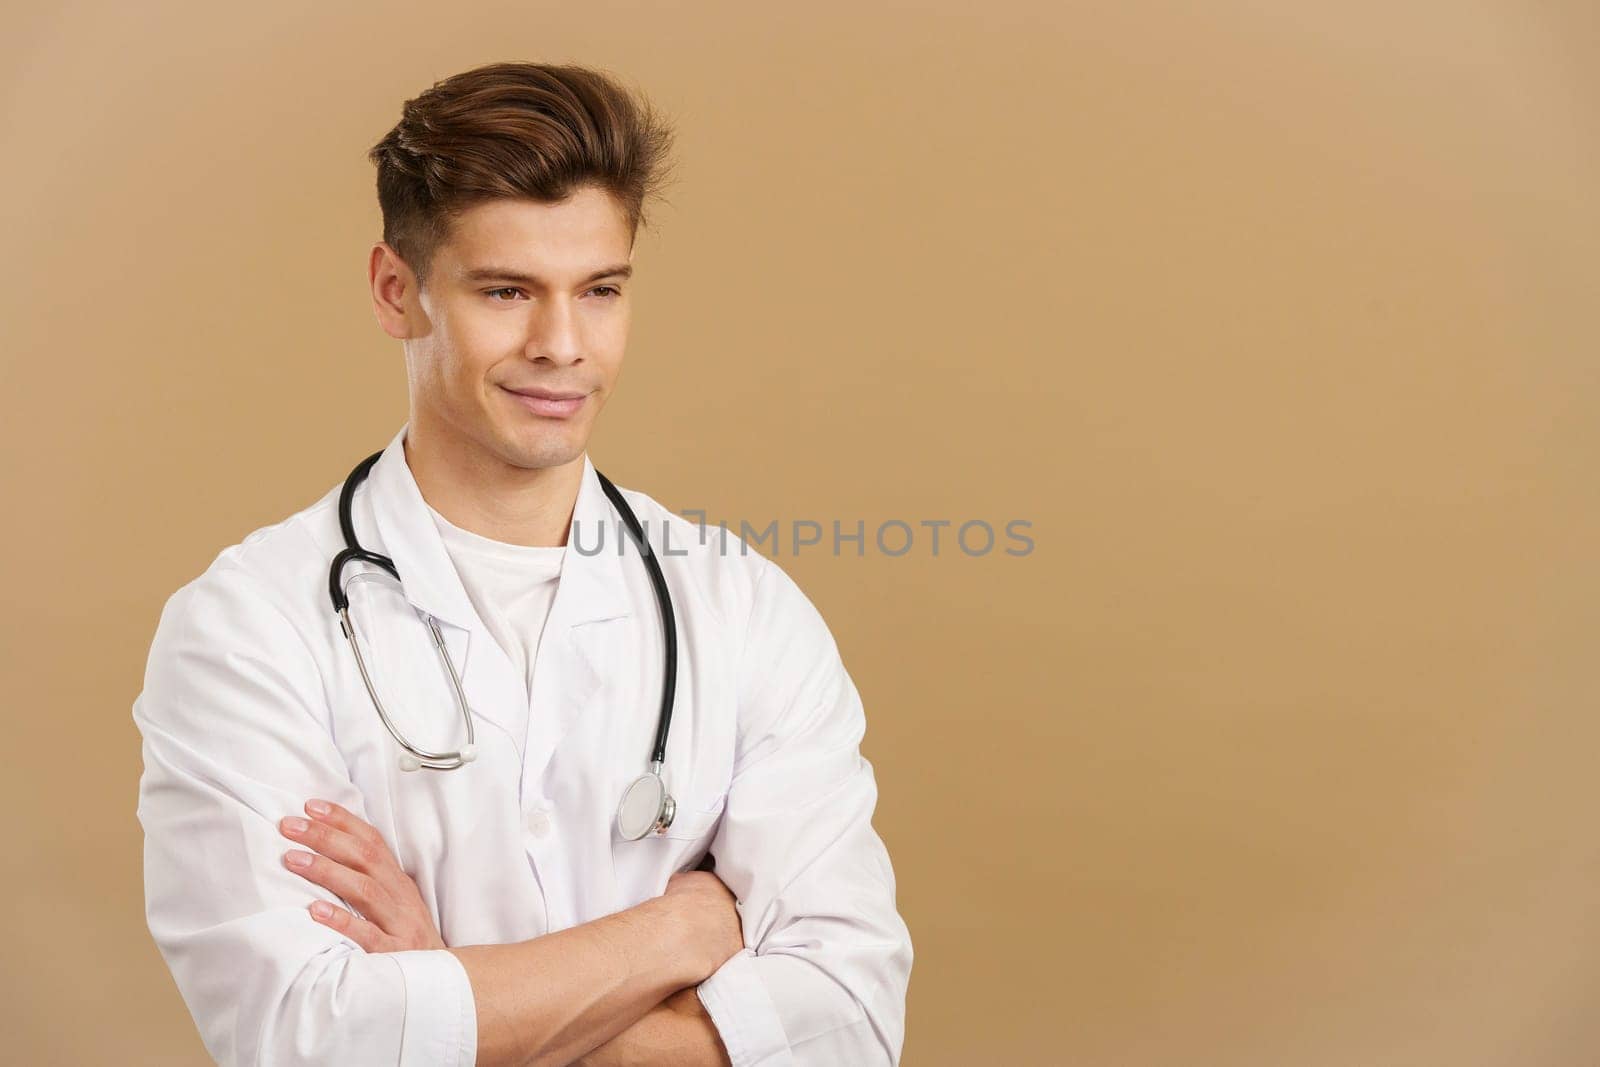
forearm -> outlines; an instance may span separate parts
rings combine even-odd
[[[573,1063],[635,1023],[670,995],[707,977],[690,953],[675,912],[661,897],[582,925],[519,943],[450,948],[467,972],[475,1000],[478,1031],[478,1064],[488,1067],[540,1067]]]
[[[715,1026],[701,1004],[694,988],[690,987],[674,994],[616,1036],[575,1063],[572,1067],[730,1067],[730,1060]]]

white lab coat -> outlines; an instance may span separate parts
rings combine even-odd
[[[857,748],[866,727],[861,702],[822,617],[783,570],[734,537],[703,530],[636,491],[624,490],[657,552],[675,603],[679,642],[676,700],[663,774],[678,808],[668,833],[626,842],[614,827],[623,787],[647,768],[659,710],[663,648],[657,604],[637,550],[615,551],[620,527],[587,456],[561,576],[537,659],[533,695],[471,606],[403,456],[404,424],[356,494],[352,518],[364,546],[394,558],[404,585],[373,586],[356,624],[372,635],[380,694],[414,745],[457,749],[466,729],[416,608],[437,617],[474,717],[478,758],[461,770],[402,772],[329,604],[328,565],[340,547],[336,485],[314,505],[233,545],[165,604],[133,714],[144,741],[138,815],[145,830],[146,920],[211,1054],[223,1064],[473,1064],[477,1041],[473,995],[462,965],[444,949],[372,954],[307,915],[309,902],[333,895],[284,867],[278,821],[315,796],[339,802],[377,827],[416,882],[448,945],[518,942],[586,922],[662,894],[670,873],[693,868],[708,850],[739,905],[746,946],[697,989],[735,1064],[895,1064],[900,1057],[912,948],[887,851],[870,823],[877,797],[873,769]]]

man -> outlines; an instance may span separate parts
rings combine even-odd
[[[629,328],[632,249],[644,199],[658,184],[671,135],[649,108],[599,73],[573,66],[491,64],[443,81],[406,104],[401,122],[373,150],[385,230],[368,263],[374,309],[383,330],[404,343],[410,415],[348,500],[352,531],[366,551],[392,559],[398,582],[366,560],[356,581],[329,581],[330,560],[347,544],[337,487],[285,521],[253,532],[167,601],[133,713],[144,740],[140,798],[149,925],[212,1055],[225,1064],[894,1064],[900,1057],[912,951],[886,850],[871,826],[876,781],[858,746],[866,725],[858,695],[818,612],[781,569],[733,537],[709,537],[641,492],[621,490],[655,551],[674,605],[678,662],[663,775],[677,814],[638,840],[617,832],[618,798],[648,765],[664,681],[665,629],[640,553],[629,550],[585,445],[618,379]],[[453,769],[420,768],[398,739],[420,752],[461,751]],[[343,633],[329,586],[344,585],[354,633]]]

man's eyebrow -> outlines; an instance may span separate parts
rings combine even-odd
[[[468,282],[499,281],[510,281],[536,288],[544,288],[544,282],[539,278],[508,268],[492,266],[468,269],[463,276]],[[633,272],[630,264],[624,263],[603,268],[592,273],[582,280],[579,284],[586,284],[607,277],[629,278]]]

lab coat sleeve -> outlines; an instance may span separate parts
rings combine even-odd
[[[886,848],[870,822],[878,796],[873,769],[858,749],[866,727],[862,704],[829,631],[815,607],[780,567],[768,560],[756,584],[740,672],[739,749],[720,827],[711,845],[716,873],[737,897],[746,946],[698,987],[698,994],[736,1067],[795,1065],[897,1065],[904,1040],[905,1002],[913,954],[909,931],[896,909],[896,882]]]
[[[163,610],[133,714],[142,736],[143,768],[137,810],[145,835],[146,921],[211,1054],[220,1064],[470,1065],[476,1058],[476,1014],[470,983],[458,959],[443,949],[369,954],[348,938],[312,920],[306,908],[316,898],[338,901],[331,893],[285,868],[280,857],[295,844],[278,832],[278,821],[314,797],[329,798],[362,815],[362,801],[332,740],[324,688],[308,645],[253,575],[223,559],[174,594]]]

